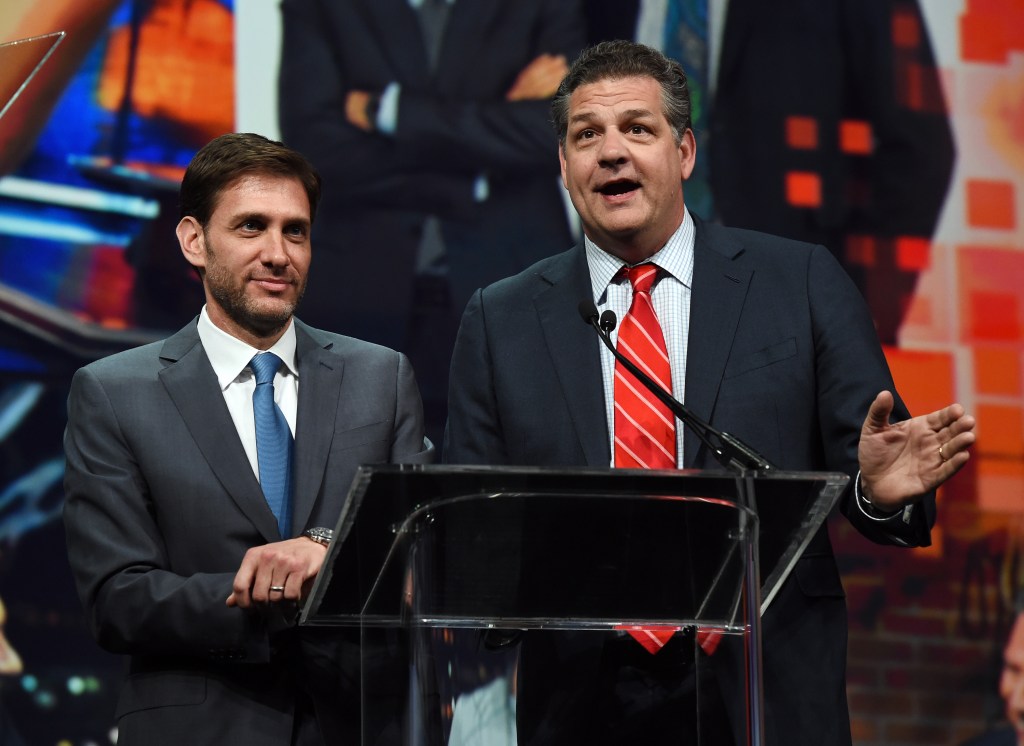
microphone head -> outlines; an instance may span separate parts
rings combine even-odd
[[[610,310],[606,310],[600,315],[600,319],[599,323],[601,328],[604,332],[609,333],[615,329],[617,322],[616,314]]]
[[[598,318],[598,313],[597,308],[593,300],[589,299],[585,299],[579,303],[578,308],[579,313],[583,321],[588,324],[593,324]]]

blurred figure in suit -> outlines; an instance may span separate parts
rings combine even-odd
[[[411,356],[423,391],[428,425],[443,426],[448,364],[458,318],[472,291],[571,244],[570,225],[557,182],[556,143],[548,121],[548,101],[584,40],[583,16],[577,0],[283,0],[284,33],[280,79],[280,121],[283,139],[309,157],[325,176],[326,185],[316,241],[321,252],[303,307],[309,321],[403,350]]]
[[[966,742],[963,746],[1024,746],[1024,598],[1020,598],[1017,605],[1017,614],[1003,653],[1003,665],[999,683],[999,693],[1005,705],[1005,722]]]

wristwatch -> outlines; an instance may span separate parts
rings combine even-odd
[[[302,535],[319,544],[329,547],[334,535],[333,530],[323,527],[313,527],[304,531]]]

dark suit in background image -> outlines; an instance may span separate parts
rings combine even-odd
[[[307,155],[326,176],[322,216],[317,228],[318,274],[311,281],[303,312],[311,321],[401,349],[410,355],[423,390],[429,427],[443,428],[449,359],[458,319],[473,290],[519,270],[570,243],[570,227],[553,160],[556,145],[548,119],[548,104],[570,60],[582,49],[585,30],[578,0],[285,0],[282,4],[284,32],[280,78],[280,123],[284,141]]]
[[[120,744],[309,745],[359,743],[359,639],[295,626],[297,611],[321,566],[329,537],[359,464],[429,461],[433,447],[424,439],[421,403],[409,361],[393,350],[309,327],[292,316],[304,289],[311,256],[310,232],[319,196],[320,177],[300,154],[257,135],[233,134],[219,137],[196,153],[181,187],[182,218],[176,229],[182,252],[202,277],[206,301],[199,318],[166,340],[114,355],[83,367],[74,377],[68,404],[64,516],[70,561],[92,633],[106,650],[130,656],[117,711]],[[264,350],[280,357],[270,401],[284,448],[271,453],[255,400],[257,360],[273,359]],[[286,467],[271,468],[265,458],[290,452]]]

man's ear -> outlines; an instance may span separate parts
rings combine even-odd
[[[176,228],[176,234],[183,254],[188,262],[198,270],[204,270],[206,261],[205,239],[201,225],[194,217],[186,216],[181,219]]]
[[[687,129],[680,141],[679,149],[681,176],[684,181],[689,178],[694,169],[697,155],[695,137],[691,129]]]
[[[559,144],[558,151],[562,184],[565,189],[568,189],[568,185],[566,177],[566,169],[567,167],[565,155],[565,143],[563,142]]]

